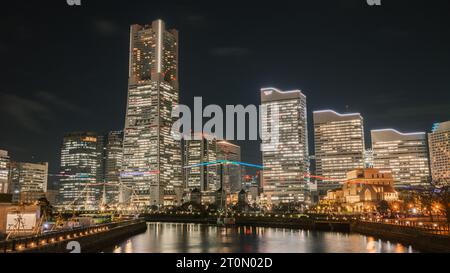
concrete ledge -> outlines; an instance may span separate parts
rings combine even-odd
[[[146,222],[143,219],[138,221],[133,221],[128,224],[113,226],[115,223],[111,224],[112,227],[107,230],[92,234],[84,235],[76,238],[64,240],[21,250],[14,251],[10,251],[7,253],[67,253],[72,251],[67,249],[67,244],[71,241],[75,241],[79,243],[81,248],[81,253],[98,252],[105,248],[110,246],[117,242],[128,238],[133,235],[144,232],[147,228]],[[59,235],[55,234],[56,238]]]
[[[358,222],[351,223],[351,231],[379,238],[385,240],[395,241],[406,245],[410,245],[414,248],[422,252],[445,253],[450,253],[450,236],[441,235],[429,233],[414,231],[401,226],[389,225],[376,223]]]

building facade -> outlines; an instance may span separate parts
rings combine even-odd
[[[320,203],[329,205],[334,211],[359,212],[368,212],[375,211],[377,206],[381,201],[394,202],[399,200],[398,192],[394,188],[394,180],[390,169],[361,168],[350,171],[347,173],[347,177],[341,188],[337,189],[329,190],[325,199]]]
[[[364,136],[363,117],[358,113],[341,114],[331,110],[313,111],[314,127],[314,132],[316,175],[319,177],[317,181],[317,186],[319,194],[323,194],[330,189],[337,188],[345,181],[347,172],[354,169],[364,167],[365,158],[364,155],[365,151]]]
[[[307,179],[304,175],[309,172],[308,147],[306,96],[300,90],[288,91],[281,91],[275,88],[265,88],[261,90],[261,101],[265,114],[261,116],[262,134],[262,155],[264,168],[262,178],[264,197],[265,201],[270,204],[274,204],[304,201],[304,190]]]
[[[100,197],[100,191],[102,187],[95,185],[98,181],[101,166],[102,152],[103,145],[97,133],[93,132],[75,132],[64,135],[61,151],[59,191],[60,204],[66,209],[78,209],[93,210],[98,208]]]
[[[189,140],[184,140],[184,161],[185,167],[183,172],[184,178],[185,190],[190,191],[196,189],[202,192],[207,191],[215,191],[220,187],[219,182],[219,178],[217,173],[218,169],[217,165],[201,165],[208,162],[213,162],[217,160],[217,151],[216,153],[217,142],[215,138],[208,139],[202,136],[195,139],[193,137]]]
[[[434,181],[447,184],[450,184],[450,121],[439,123],[435,124],[432,132],[428,136],[428,141],[430,157],[431,174]]]
[[[167,30],[162,20],[156,20],[150,25],[132,25],[130,31],[129,73],[128,96],[124,135],[122,172],[126,175],[122,177],[122,182],[133,188],[136,194],[133,203],[140,207],[151,206],[159,206],[164,204],[164,196],[166,192],[174,193],[181,202],[182,188],[181,143],[173,138],[171,134],[171,128],[174,120],[171,116],[172,109],[178,104],[179,98],[178,71],[178,32],[174,30]]]
[[[374,159],[373,150],[371,149],[366,149],[364,153],[364,162],[365,168],[373,168],[374,166]]]
[[[219,176],[222,175],[223,183],[224,190],[229,193],[233,193],[238,192],[242,189],[242,166],[238,165],[230,164],[223,165],[222,174],[218,173]],[[241,151],[240,146],[234,144],[227,141],[222,140],[217,142],[217,159],[220,160],[234,161],[241,162]],[[218,171],[220,172],[220,168]]]
[[[372,147],[374,156],[374,167],[384,169],[388,168],[392,170],[393,178],[394,176],[395,187],[416,186],[427,185],[430,176],[426,133],[402,133],[393,129],[371,130]]]
[[[120,172],[122,167],[123,155],[123,131],[111,131],[98,137],[99,141],[101,156],[100,167],[98,170],[98,177],[97,181],[100,182],[105,183],[104,192],[105,196],[103,202],[108,204],[111,203],[118,202],[120,178]]]
[[[10,192],[13,196],[13,202],[33,203],[43,196],[44,198],[47,191],[48,171],[48,162],[39,163],[17,162],[12,162],[10,168],[11,172],[10,177],[11,181],[11,185]]]
[[[4,150],[0,150],[0,193],[8,193],[9,179],[9,167],[10,159],[8,155],[8,151]]]

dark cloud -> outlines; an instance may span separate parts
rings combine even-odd
[[[389,119],[395,119],[412,118],[419,117],[423,119],[430,117],[448,116],[448,119],[450,119],[450,102],[439,102],[441,103],[428,104],[409,106],[396,106],[390,107],[384,111],[381,111],[374,115],[376,118]]]
[[[37,133],[43,133],[46,126],[47,122],[52,121],[57,117],[57,111],[67,111],[79,114],[87,114],[87,111],[76,105],[66,100],[47,92],[42,91],[33,96],[36,98],[26,98],[11,94],[0,93],[0,113],[7,115],[9,117],[22,127],[30,131]]]
[[[185,17],[185,21],[189,24],[194,25],[202,25],[205,21],[206,17],[202,15],[198,15],[190,14],[192,15],[188,15]]]
[[[110,36],[115,34],[119,32],[120,31],[120,27],[115,23],[113,21],[102,19],[96,19],[98,20],[94,20],[94,27],[96,31],[105,36]]]
[[[246,48],[238,47],[218,47],[211,50],[210,49],[210,53],[212,56],[223,57],[238,57],[248,55],[250,54],[250,50]]]
[[[86,113],[86,110],[64,99],[57,97],[54,95],[50,93],[43,91],[36,93],[36,96],[46,102],[47,102],[53,106],[58,107],[62,109],[81,114]]]
[[[16,122],[24,128],[30,131],[37,133],[42,133],[43,131],[42,123],[46,120],[51,120],[51,111],[48,107],[41,103],[37,101],[17,96],[16,95],[0,93],[1,103],[1,112],[9,116]]]

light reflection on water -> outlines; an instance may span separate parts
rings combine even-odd
[[[407,253],[416,252],[411,247],[362,235],[333,232],[326,232],[278,228],[254,227],[218,227],[213,225],[172,223],[148,223],[146,232],[131,237],[127,240],[105,251],[119,253],[272,253],[363,253]]]

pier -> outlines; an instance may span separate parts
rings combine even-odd
[[[144,219],[136,219],[117,222],[95,225],[87,227],[80,227],[67,230],[57,231],[45,233],[38,235],[16,238],[4,241],[0,241],[0,252],[7,253],[16,253],[20,252],[33,253],[41,253],[45,252],[54,253],[64,253],[73,251],[73,249],[68,247],[68,243],[72,241],[79,243],[81,252],[97,252],[105,246],[110,245],[118,240],[125,239],[131,235],[146,231],[146,224]]]

